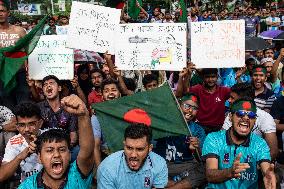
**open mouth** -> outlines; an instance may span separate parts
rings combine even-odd
[[[110,95],[109,94],[108,99],[113,100],[111,99],[115,99],[115,96],[114,95]]]
[[[61,173],[62,173],[63,169],[63,163],[59,161],[55,161],[54,163],[53,161],[51,168],[52,166],[52,172],[57,175]]]
[[[241,132],[245,133],[248,132],[250,127],[249,128],[249,123],[245,122],[240,122],[238,126],[239,127]]]
[[[132,168],[136,168],[138,166],[139,162],[138,160],[129,160],[129,166]]]
[[[46,91],[48,95],[51,95],[53,90],[51,89],[53,88],[48,88]]]

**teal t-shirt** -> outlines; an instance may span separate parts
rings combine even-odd
[[[62,188],[65,189],[87,189],[91,188],[92,184],[92,181],[93,175],[91,170],[91,174],[84,178],[85,177],[81,174],[76,161],[74,161],[74,162],[70,164],[70,167],[68,173],[67,179],[64,184]],[[19,189],[44,189],[44,187],[41,181],[42,180],[41,177],[42,172],[38,173],[37,173],[27,178],[18,188]]]
[[[239,153],[242,153],[241,163],[249,163],[250,168],[245,171],[241,173],[241,177],[238,179],[233,178],[222,183],[208,183],[208,188],[229,189],[233,188],[244,189],[254,189],[258,188],[257,182],[258,176],[257,165],[265,161],[270,162],[271,158],[269,148],[265,140],[255,134],[251,133],[247,141],[240,145],[237,145],[233,143],[229,133],[230,130],[227,131],[223,130],[222,131],[210,133],[206,138],[204,144],[203,143],[202,155],[204,158],[215,157],[218,159],[218,166],[219,170],[230,168],[232,167],[234,160]]]

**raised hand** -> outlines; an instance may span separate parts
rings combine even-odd
[[[194,150],[199,148],[199,143],[200,143],[198,138],[196,137],[190,137],[189,140],[189,148],[190,150]]]
[[[121,72],[122,71],[118,70],[117,66],[114,66],[113,71],[114,75],[117,77],[121,76]]]
[[[76,74],[72,80],[70,80],[72,85],[74,89],[78,89],[77,88],[79,85],[78,81],[78,77]]]
[[[65,97],[61,100],[61,104],[65,111],[70,112],[68,113],[74,114],[80,116],[88,114],[88,111],[84,102],[76,95],[71,95],[66,97]]]
[[[240,178],[241,174],[242,171],[243,173],[246,169],[250,168],[249,164],[247,163],[240,163],[240,159],[242,155],[240,152],[235,159],[233,165],[231,169],[232,178]]]

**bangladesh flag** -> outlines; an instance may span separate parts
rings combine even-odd
[[[22,66],[27,59],[29,54],[31,54],[35,47],[41,35],[46,21],[48,17],[49,16],[45,16],[39,23],[38,25],[33,28],[30,32],[18,41],[16,43],[14,46],[4,47],[6,48],[0,48],[0,79],[2,80],[3,84],[4,90],[9,93],[16,85],[16,80],[15,76],[18,71]]]
[[[168,84],[155,89],[148,91],[137,93],[133,95],[124,97],[117,99],[95,104],[93,105],[109,148],[113,152],[123,149],[124,132],[126,127],[131,123],[143,123],[152,128],[153,138],[155,139],[173,135],[188,135],[189,133],[186,122],[185,122],[182,114],[178,107],[174,96]]]
[[[185,0],[181,0],[179,1],[180,7],[180,17],[179,22],[183,22],[187,23],[187,12],[186,7]]]
[[[140,12],[140,10],[136,5],[136,1],[140,4],[141,8],[143,5],[142,0],[130,0],[129,3],[129,9],[128,13],[131,18],[135,20],[137,19]]]

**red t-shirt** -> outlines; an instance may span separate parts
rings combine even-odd
[[[229,88],[217,85],[216,91],[213,93],[208,93],[205,89],[203,85],[198,84],[190,88],[190,92],[196,94],[200,99],[200,103],[197,115],[197,119],[201,125],[208,126],[219,126],[223,125],[225,117],[225,101],[229,98],[231,89]]]
[[[90,105],[96,103],[102,102],[103,101],[103,97],[102,94],[97,92],[98,91],[93,90],[91,91],[93,92],[89,93],[88,98],[88,104]]]

